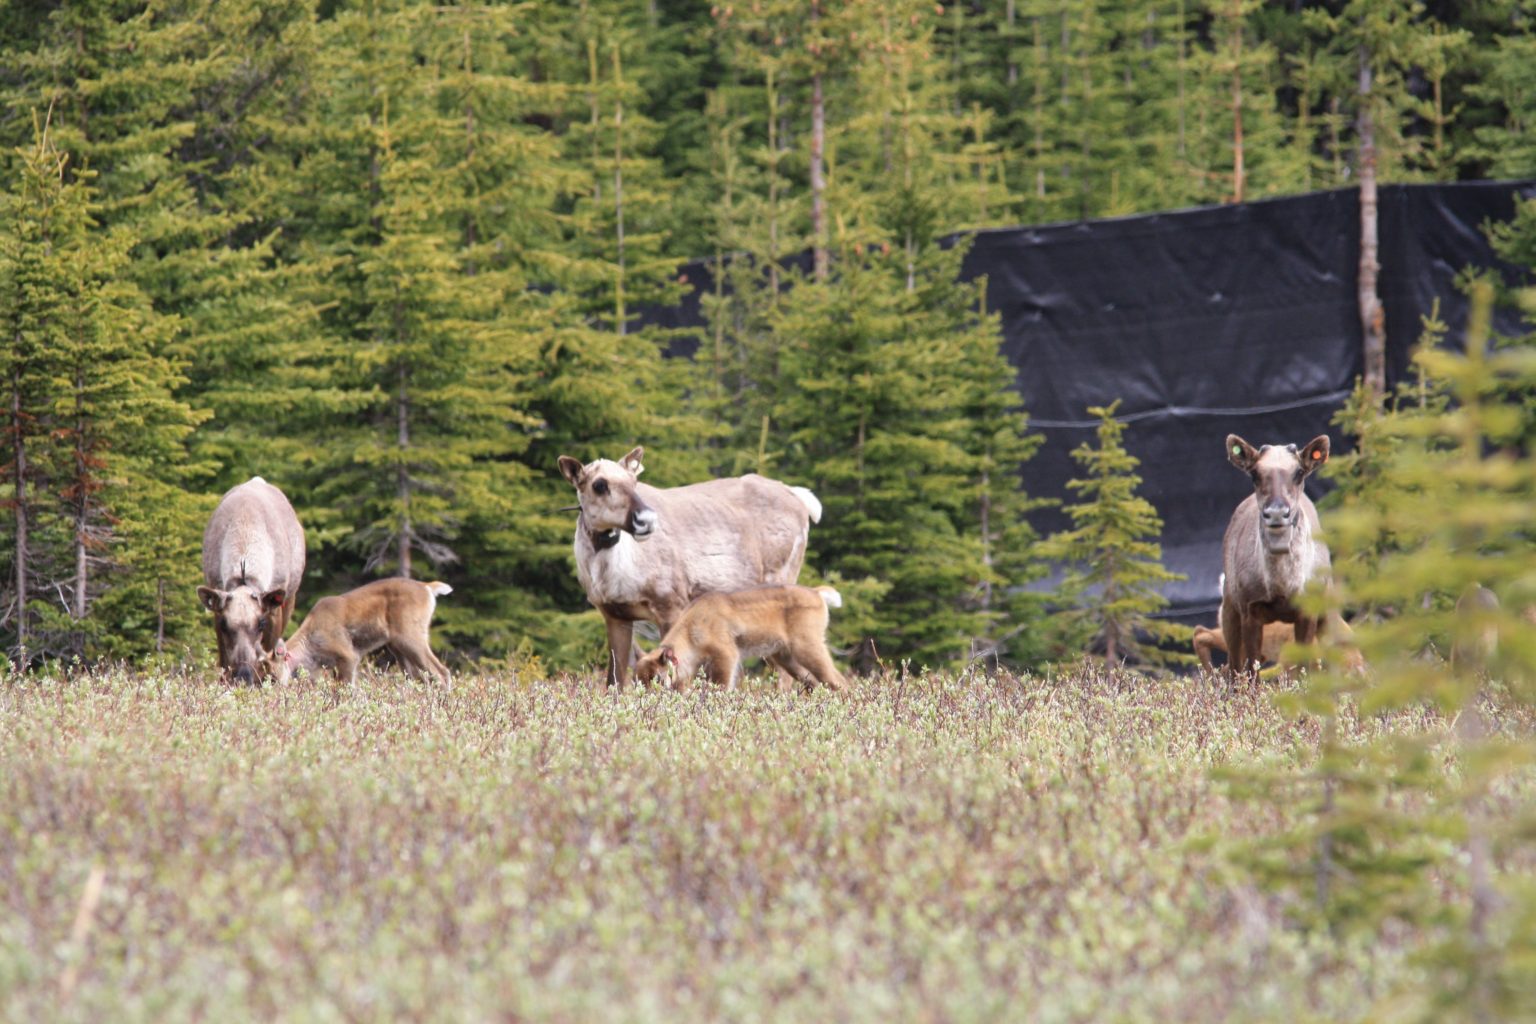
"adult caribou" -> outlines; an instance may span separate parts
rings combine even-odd
[[[1274,622],[1293,623],[1296,643],[1311,644],[1318,636],[1324,620],[1303,610],[1297,601],[1311,580],[1327,581],[1332,570],[1329,549],[1316,535],[1320,528],[1315,507],[1303,490],[1305,478],[1329,458],[1330,439],[1322,434],[1300,449],[1293,445],[1265,445],[1257,449],[1235,434],[1226,436],[1228,461],[1251,478],[1254,491],[1237,506],[1224,535],[1221,628],[1229,656],[1229,671],[1236,674],[1252,672],[1263,657],[1264,626]]]
[[[558,458],[559,471],[577,490],[580,512],[573,541],[578,575],[589,600],[604,615],[609,649],[607,676],[610,685],[628,682],[635,621],[653,621],[664,635],[693,600],[704,594],[739,590],[764,584],[795,584],[805,555],[809,525],[820,520],[821,506],[811,491],[753,474],[672,488],[657,488],[641,483],[643,448],[636,447],[617,462],[601,459],[585,464],[569,455]]]
[[[227,491],[209,520],[203,539],[202,566],[206,585],[198,588],[199,601],[214,615],[220,669],[240,683],[256,683],[258,672],[265,672],[293,610],[305,567],[305,534],[290,503],[282,491],[257,476]]]

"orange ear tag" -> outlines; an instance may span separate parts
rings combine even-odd
[[[1312,453],[1312,458],[1315,462],[1322,458],[1322,452],[1319,450],[1314,450]]]

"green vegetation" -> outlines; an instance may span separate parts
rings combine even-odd
[[[845,695],[779,696],[766,682],[735,691],[605,693],[595,677],[550,682],[507,675],[461,676],[450,689],[367,674],[355,689],[307,681],[282,690],[226,692],[195,676],[102,674],[0,687],[0,982],[9,1019],[85,1020],[419,1018],[875,1020],[904,1019],[1358,1019],[1427,976],[1409,957],[1429,928],[1342,942],[1291,928],[1289,900],[1262,892],[1226,866],[1208,842],[1264,835],[1297,821],[1303,808],[1231,802],[1209,778],[1212,768],[1261,760],[1303,771],[1311,762],[1317,729],[1276,712],[1264,686],[1223,693],[1198,680],[1159,682],[1090,668],[1054,678],[888,677]],[[1388,734],[1444,746],[1448,719],[1422,711],[1339,725],[1348,744]],[[1504,732],[1528,732],[1528,712],[1495,705],[1489,720]],[[1529,779],[1499,792],[1495,814],[1529,798]],[[93,869],[101,869],[100,897],[81,912]]]
[[[1510,871],[1504,857],[1528,857],[1532,807],[1506,800],[1530,781],[1536,747],[1528,731],[1499,724],[1500,708],[1536,706],[1536,590],[1531,525],[1536,508],[1536,464],[1518,447],[1530,428],[1527,397],[1536,389],[1536,350],[1527,338],[1490,346],[1491,283],[1476,279],[1464,353],[1426,345],[1415,355],[1419,379],[1385,407],[1357,394],[1347,417],[1360,425],[1361,452],[1342,468],[1342,495],[1324,522],[1339,559],[1329,592],[1313,595],[1319,610],[1363,609],[1353,636],[1370,669],[1351,672],[1324,648],[1325,665],[1282,703],[1319,726],[1318,761],[1304,772],[1289,766],[1248,766],[1232,773],[1238,788],[1263,805],[1301,807],[1294,824],[1239,848],[1234,860],[1269,890],[1289,896],[1298,925],[1339,935],[1375,935],[1406,923],[1430,929],[1414,958],[1426,973],[1393,1016],[1429,1020],[1515,1019],[1530,1014],[1533,979],[1528,958],[1534,897],[1521,867]],[[1382,729],[1360,744],[1345,726],[1363,716],[1373,727],[1401,713],[1438,715],[1453,725],[1440,739]],[[1433,342],[1444,326],[1428,320],[1425,340]]]
[[[956,282],[965,229],[1233,201],[1326,187],[1535,174],[1532,12],[1523,2],[1101,0],[425,4],[403,0],[0,3],[0,694],[0,984],[7,1019],[611,1017],[639,1019],[1501,1019],[1533,1015],[1536,614],[1536,345],[1486,334],[1493,282],[1468,279],[1477,303],[1464,355],[1438,348],[1448,328],[1431,316],[1412,382],[1360,389],[1338,420],[1355,439],[1323,519],[1338,578],[1317,601],[1352,617],[1366,673],[1341,672],[1334,654],[1279,687],[1151,677],[1088,664],[1023,676],[1052,653],[1040,595],[1024,591],[1049,554],[1080,563],[1059,628],[1120,661],[1156,606],[1158,524],[1108,405],[1068,532],[1042,546],[1022,516],[1039,499],[1017,487],[1036,445],[979,288]],[[807,568],[844,588],[839,644],[877,637],[879,673],[846,694],[606,692],[588,675],[603,641],[570,567],[570,494],[555,457],[615,455],[639,442],[661,486],[755,469],[813,487],[825,505]],[[193,600],[201,526],[220,492],[257,472],[288,490],[312,539],[305,601],[385,571],[448,579],[440,630],[462,672],[449,688],[372,675],[355,688],[315,679],[249,693],[209,683],[207,630]],[[716,272],[696,359],[663,358],[674,337],[638,326],[637,306],[679,297],[678,263],[705,255]],[[1489,234],[1514,266],[1536,268],[1536,201]]]
[[[643,442],[658,484],[760,468],[830,490],[812,571],[886,597],[839,627],[879,636],[887,663],[1039,665],[1046,655],[1039,600],[1019,586],[1042,573],[1022,511],[1042,497],[1017,490],[1034,446],[978,291],[952,281],[959,253],[938,240],[967,228],[1118,214],[1354,185],[1368,172],[1392,182],[1532,174],[1529,10],[1509,0],[1455,6],[1394,0],[1285,4],[1237,0],[1024,0],[683,3],[201,2],[165,3],[0,4],[0,303],[7,396],[0,423],[0,643],[21,660],[162,656],[200,633],[187,559],[213,499],[255,473],[293,496],[313,542],[305,599],[390,571],[445,577],[458,591],[442,614],[446,640],[460,658],[582,666],[602,644],[570,569],[567,495],[553,467],[557,454],[611,455]],[[713,256],[719,290],[702,298],[710,325],[694,362],[661,357],[672,337],[638,327],[637,308],[682,295],[677,265]]]
[[[1068,566],[1058,594],[1071,607],[1058,616],[1063,635],[1059,642],[1066,651],[1091,649],[1102,652],[1107,668],[1145,656],[1137,633],[1152,633],[1156,639],[1189,640],[1187,633],[1151,619],[1151,615],[1168,604],[1157,585],[1183,578],[1161,566],[1161,546],[1153,539],[1161,534],[1162,522],[1154,506],[1136,493],[1142,479],[1134,472],[1140,461],[1124,447],[1125,424],[1115,418],[1119,400],[1106,407],[1089,407],[1088,413],[1101,419],[1096,431],[1098,447],[1082,444],[1071,453],[1087,472],[1086,477],[1069,481],[1067,486],[1084,500],[1065,509],[1074,527],[1051,536],[1040,548],[1041,554]]]

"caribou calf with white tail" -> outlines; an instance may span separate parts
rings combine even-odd
[[[676,687],[684,687],[701,668],[709,681],[733,687],[741,679],[743,657],[761,657],[809,691],[818,682],[840,692],[848,684],[833,663],[825,640],[830,608],[842,606],[841,596],[831,586],[809,587],[797,586],[762,586],[738,592],[709,594],[692,603],[663,637],[659,646],[636,663],[635,677],[643,683],[668,675]]]
[[[292,638],[279,646],[276,655],[278,681],[285,682],[299,669],[314,673],[322,669],[333,672],[342,682],[352,683],[363,655],[388,647],[408,675],[435,676],[446,684],[451,680],[447,669],[430,648],[430,625],[437,597],[453,591],[447,583],[420,581],[396,577],[374,581],[343,594],[319,599]]]

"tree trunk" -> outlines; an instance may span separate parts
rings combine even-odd
[[[779,291],[779,249],[778,245],[779,211],[779,144],[778,140],[779,98],[775,80],[775,67],[771,65],[767,68],[765,85],[768,108],[768,148],[770,156],[768,219],[769,267],[768,265],[770,303],[776,307]]]
[[[74,455],[76,499],[74,530],[75,578],[71,614],[77,623],[83,621],[87,612],[88,564],[87,537],[88,523],[88,507],[90,498],[88,454],[85,439],[85,415],[81,404],[84,390],[83,373],[77,368],[74,383],[76,411]],[[83,654],[83,636],[77,635],[77,643]]]
[[[29,557],[27,523],[27,478],[28,468],[25,438],[22,426],[21,387],[21,372],[19,368],[13,372],[11,402],[11,424],[14,440],[14,501],[15,517],[14,573],[16,593],[16,606],[18,665],[24,670],[27,664],[28,625],[27,610]]]
[[[1358,112],[1357,124],[1359,141],[1359,199],[1361,232],[1358,283],[1358,302],[1363,338],[1364,383],[1368,392],[1378,400],[1385,392],[1385,337],[1384,312],[1378,292],[1378,210],[1374,129],[1371,107],[1372,75],[1369,52],[1362,46],[1358,52],[1359,61]]]
[[[475,113],[472,101],[465,101],[465,167],[472,166],[475,153]],[[464,222],[464,246],[466,250],[471,250],[477,242],[476,226],[473,211],[466,211]],[[472,74],[473,60],[470,32],[466,27],[463,33],[464,70],[467,76]],[[471,276],[476,272],[472,263],[466,266],[466,273]]]
[[[1007,28],[1008,50],[1006,72],[1006,81],[1010,87],[1017,84],[1019,73],[1018,64],[1014,58],[1013,49],[1014,32],[1016,23],[1016,0],[1007,0],[1005,8],[1005,21]]]
[[[397,441],[399,456],[397,467],[397,497],[400,509],[400,518],[397,555],[399,575],[411,579],[412,529],[410,517],[410,486],[405,454],[409,447],[409,404],[407,386],[408,375],[402,367],[399,371],[399,387],[397,399]]]
[[[86,537],[86,520],[83,499],[75,513],[74,534],[75,574],[71,613],[73,618],[78,622],[85,618],[87,610],[88,564]]]
[[[1043,133],[1046,101],[1045,94],[1045,79],[1042,73],[1037,71],[1035,75],[1033,103],[1034,120],[1033,131],[1033,142],[1036,168],[1035,177],[1035,195],[1042,200],[1046,194],[1046,173],[1044,155],[1045,146]],[[1033,53],[1037,64],[1043,66],[1045,50],[1040,17],[1032,18],[1033,38]]]
[[[1241,5],[1237,2],[1232,37],[1233,52],[1232,57],[1233,62],[1231,88],[1231,99],[1233,118],[1234,161],[1233,166],[1233,203],[1244,202],[1245,188],[1244,143],[1242,113],[1242,83],[1241,64],[1242,42]]]
[[[614,201],[616,221],[617,264],[616,273],[615,314],[617,333],[621,336],[626,335],[625,289],[625,229],[623,199],[622,157],[623,125],[622,74],[620,48],[615,44],[613,51],[613,68],[615,85],[620,91],[616,94],[614,122],[615,131],[614,152]]]
[[[824,281],[828,278],[829,268],[826,228],[825,187],[823,160],[825,149],[825,117],[822,74],[818,70],[812,77],[812,132],[810,146],[810,183],[812,194],[813,267],[815,280]]]
[[[981,561],[985,574],[981,589],[981,610],[988,613],[992,608],[993,590],[991,571],[993,561],[991,553],[990,515],[991,511],[990,480],[990,473],[984,469],[981,478],[981,489],[979,505],[979,530],[981,545]]]
[[[156,580],[156,633],[155,650],[157,655],[163,654],[165,638],[165,579],[161,577]]]

